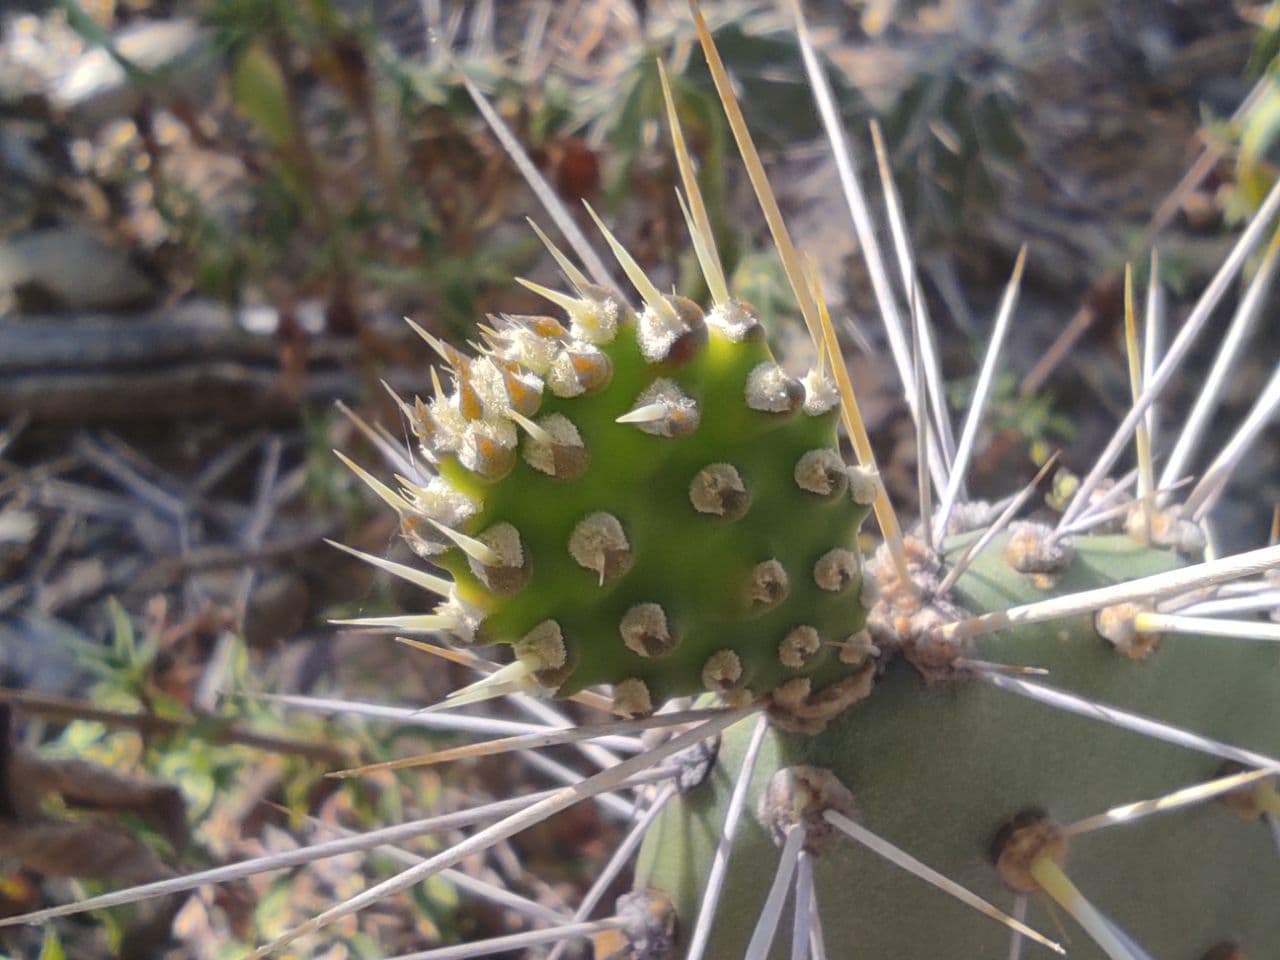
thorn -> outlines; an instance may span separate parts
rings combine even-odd
[[[1166,723],[1089,700],[1068,692],[1022,679],[989,672],[980,672],[976,675],[1000,689],[1021,695],[1061,710],[1106,723],[1157,740],[1174,744],[1190,750],[1241,763],[1253,767],[1262,767],[1274,772],[1280,771],[1280,761],[1255,752],[1225,744]]]
[[[654,402],[631,410],[615,419],[615,423],[627,424],[651,423],[665,419],[668,414],[668,406],[661,402]]]
[[[559,912],[497,886],[475,878],[462,871],[450,868],[441,872],[440,877],[461,892],[515,911],[541,924],[559,925],[570,922],[570,918]],[[357,832],[323,820],[316,816],[304,815],[304,823],[316,833],[325,831],[339,837],[359,836]],[[407,850],[383,847],[391,858],[402,864],[411,865],[421,862],[422,857]],[[284,804],[268,804],[285,815],[292,816],[292,812]]]
[[[594,691],[584,690],[567,697],[569,701],[590,707],[606,714],[612,714],[613,708],[612,699]]]
[[[1154,511],[1153,495],[1155,484],[1147,422],[1145,418],[1136,425],[1134,433],[1138,471],[1137,491],[1142,507],[1145,522],[1144,535],[1149,543],[1150,533],[1153,529]],[[1132,398],[1136,404],[1142,393],[1142,355],[1138,340],[1134,304],[1132,266],[1126,263],[1124,275],[1124,320],[1125,342]]]
[[[559,790],[553,789],[521,797],[511,798],[456,812],[413,821],[334,840],[313,844],[205,870],[183,876],[153,882],[22,915],[0,918],[0,926],[43,923],[58,917],[124,905],[191,890],[206,885],[231,882],[267,872],[301,865],[354,852],[367,851],[383,845],[401,843],[430,834],[468,826],[505,816],[557,794]]]
[[[1091,613],[1113,604],[1146,601],[1265,572],[1280,566],[1280,546],[1257,549],[1230,557],[1180,568],[1126,582],[1022,605],[947,624],[939,629],[941,639],[953,642],[963,638],[980,636],[1016,625],[1042,622]]]
[[[1131,822],[1154,814],[1161,813],[1204,802],[1275,775],[1275,771],[1263,769],[1241,772],[1171,792],[1159,798],[1141,801],[1114,807],[1101,814],[1074,822],[1063,827],[1064,833],[1069,837],[1092,832],[1114,825]]]
[[[353,914],[388,897],[414,887],[443,869],[454,866],[470,855],[487,850],[495,845],[583,800],[611,791],[636,775],[653,771],[659,762],[717,733],[748,714],[749,707],[726,712],[652,749],[553,793],[535,803],[524,803],[524,809],[471,835],[397,875],[375,884],[356,895],[331,907],[311,919],[279,936],[263,949],[268,952],[278,949],[305,935],[322,929],[342,917]]]
[[[662,60],[658,57],[657,64],[675,155],[685,192],[689,199],[687,209],[677,190],[677,195],[694,243],[696,253],[714,303],[718,305],[729,302],[730,295],[716,247],[714,234],[693,166],[692,158],[682,131],[674,99]]]
[[[585,921],[608,891],[639,846],[648,830],[668,803],[677,794],[677,788],[669,783],[659,791],[652,804],[639,821],[634,826],[606,864],[600,871],[589,890],[584,895],[572,919],[576,922]],[[567,944],[561,943],[547,956],[546,960],[560,960]]]
[[[1089,472],[1077,489],[1060,522],[1063,526],[1075,519],[1088,501],[1088,497],[1105,476],[1120,455],[1138,421],[1173,377],[1178,368],[1263,233],[1271,228],[1280,205],[1280,181],[1277,181],[1253,216],[1249,224],[1182,325],[1150,381],[1145,386],[1142,398],[1132,406]]]
[[[1021,932],[1015,929],[1011,931],[1010,947],[1008,954],[1008,960],[1021,960],[1024,938]],[[1025,894],[1019,893],[1014,900],[1011,915],[1021,923],[1025,923],[1027,914],[1028,898]]]
[[[810,960],[811,942],[810,918],[814,899],[814,884],[812,868],[812,855],[802,849],[798,857],[792,930],[791,960]]]
[[[898,867],[934,886],[982,914],[997,921],[1065,957],[1066,951],[1058,944],[995,907],[988,902],[866,828],[833,809],[828,809],[822,814],[827,821],[847,836]]]
[[[813,960],[828,960],[828,956],[825,942],[820,909],[816,893],[810,903],[809,923],[810,933],[810,947]]]
[[[507,416],[523,429],[536,441],[547,446],[555,444],[555,439],[548,431],[514,409],[507,410]]]
[[[498,553],[486,544],[474,538],[453,529],[431,517],[426,517],[429,522],[450,540],[470,558],[486,566],[501,566],[502,559]]]
[[[1178,438],[1161,475],[1160,483],[1165,486],[1175,477],[1187,472],[1229,380],[1230,373],[1262,314],[1274,282],[1277,260],[1280,256],[1280,230],[1273,234],[1258,269],[1238,305],[1208,373],[1200,387],[1191,411],[1183,422]]]
[[[410,318],[406,316],[404,320],[429,346],[448,366],[456,370],[464,370],[470,361],[464,354],[430,333]]]
[[[372,555],[326,538],[324,542],[393,575],[439,595],[448,596],[453,585],[451,581],[412,567]]]
[[[736,775],[716,849],[714,854],[687,954],[685,960],[702,960],[715,918],[737,829],[745,803],[747,791],[768,726],[766,715],[762,713],[757,718],[740,767]]]
[[[1202,599],[1195,594],[1185,597],[1175,598],[1162,607],[1186,616],[1200,617],[1217,616],[1228,613],[1242,613],[1264,611],[1280,613],[1280,591],[1267,589],[1266,585],[1262,585],[1256,592],[1232,597]]]
[[[406,450],[372,426],[342,401],[338,400],[334,403],[337,408],[377,449],[386,462],[402,469],[412,466]]]
[[[590,281],[549,238],[532,218],[526,217],[528,223],[552,256],[568,280],[580,293],[592,285]]]
[[[587,201],[583,200],[584,205],[608,244],[619,264],[650,310],[659,315],[671,319],[675,318],[674,310],[647,276],[641,267],[607,227]]]
[[[330,624],[346,626],[369,628],[387,628],[428,633],[445,632],[457,629],[462,624],[456,617],[438,614],[424,614],[422,615],[402,615],[330,620]]]
[[[515,660],[491,674],[448,694],[443,701],[422,709],[421,713],[437,712],[497,698],[518,691],[536,688],[536,683],[533,678],[535,671],[530,665],[520,660]]]
[[[1158,249],[1153,246],[1151,250],[1149,269],[1149,281],[1145,305],[1144,346],[1141,381],[1149,383],[1159,362],[1159,354],[1164,335],[1165,320],[1164,311],[1164,300],[1159,280],[1160,268]],[[1146,415],[1145,424],[1151,449],[1155,449],[1157,438],[1157,406],[1153,403]]]
[[[1250,409],[1244,421],[1226,444],[1187,498],[1184,508],[1196,522],[1202,521],[1223,493],[1239,463],[1243,460],[1253,442],[1266,429],[1280,405],[1280,363],[1279,361],[1261,394]]]
[[[805,829],[801,826],[793,826],[788,829],[771,886],[744,955],[744,960],[764,960],[769,953],[775,937],[777,925],[788,893],[788,889],[805,840]]]
[[[1073,884],[1059,865],[1048,856],[1039,856],[1030,865],[1031,874],[1042,889],[1056,902],[1076,919],[1098,946],[1113,960],[1138,960],[1130,949],[1121,942],[1109,922],[1089,902]]]
[[[609,281],[609,272],[576,223],[571,212],[529,157],[517,138],[474,83],[461,72],[464,85],[488,125],[575,253],[598,284],[607,285]]]
[[[927,387],[922,358],[922,342],[924,337],[917,296],[919,286],[913,286],[910,291],[909,314],[912,324],[912,363],[915,388],[915,406],[917,413],[915,419],[918,507],[921,529],[926,547],[931,554],[935,552],[935,538],[932,523],[932,493],[930,482],[929,458],[932,436],[930,418],[927,409]],[[941,535],[936,540],[941,541]]]
[[[498,665],[482,658],[468,650],[460,650],[406,637],[396,637],[395,642],[411,648],[418,651],[427,653],[453,663],[467,667],[483,674],[490,674],[499,669]]]
[[[458,960],[462,958],[512,955],[511,951],[518,951],[554,943],[567,943],[574,940],[592,938],[601,933],[625,929],[630,921],[621,917],[609,917],[600,920],[569,923],[481,940],[471,941],[465,944],[442,947],[412,954],[401,960]]]
[[[964,424],[946,488],[940,503],[935,523],[935,533],[940,535],[945,529],[958,494],[961,481],[967,471],[977,438],[978,429],[994,380],[996,364],[1006,336],[1018,297],[1028,249],[1024,245],[1020,250],[1010,279],[1005,289],[988,347],[984,356],[973,398]]]
[[[704,239],[700,235],[680,188],[675,188],[675,195],[694,246],[695,255],[699,262],[700,268],[711,292],[713,306],[720,306],[729,302],[730,296],[723,275],[713,277],[712,271],[718,270],[718,265],[713,260],[714,254],[707,252]],[[724,297],[719,296],[721,291],[717,290],[717,284],[725,285],[723,291]]]
[[[647,717],[513,735],[483,742],[443,749],[410,757],[405,757],[327,773],[329,778],[344,778],[381,770],[394,770],[430,766],[443,763],[526,750],[544,749],[549,747],[695,723],[713,717],[722,711],[702,709],[659,714]]]
[[[846,136],[827,74],[820,63],[800,3],[791,2],[791,7],[806,74],[834,157],[841,186],[888,338],[892,357],[910,406],[914,401],[908,364],[904,327],[863,189],[857,175],[853,148]],[[940,458],[930,451],[930,470],[938,471],[952,454],[954,445],[944,394],[931,338],[926,337],[923,346],[924,362],[929,373],[938,431],[943,443]],[[882,167],[882,183],[905,289],[911,291],[917,287],[907,234],[902,224],[900,205],[885,163]],[[940,489],[945,486],[945,472],[934,472],[934,483]],[[872,123],[872,137],[882,151],[878,126]],[[922,302],[921,307],[928,333],[927,313]]]
[[[1270,624],[1247,620],[1227,620],[1204,617],[1146,612],[1139,612],[1134,619],[1135,628],[1142,633],[1168,633],[1229,638],[1255,641],[1280,642],[1280,624]]]
[[[401,397],[386,379],[380,379],[379,382],[386,392],[392,399],[403,416],[412,424],[417,418],[417,414],[413,407]]]
[[[404,637],[396,637],[396,642],[469,668],[481,673],[490,675],[500,669],[498,665],[482,658],[470,651],[453,649]],[[565,698],[568,700],[604,713],[611,713],[611,699],[589,690],[584,690]]]
[[[377,479],[340,451],[335,449],[333,453],[360,479],[387,504],[400,515],[414,513],[413,507],[405,498]]]
[[[811,338],[815,345],[821,340],[816,306],[762,163],[751,136],[731,82],[697,2],[690,3],[697,33],[719,97],[758,201],[769,227],[775,245]]]
[[[1125,517],[1131,510],[1132,502],[1124,502],[1108,509],[1098,510],[1103,502],[1118,498],[1129,484],[1118,484],[1108,495],[1097,502],[1092,510],[1083,512],[1072,524],[1057,527],[1052,536],[1059,538],[1085,532],[1118,517]],[[1154,497],[1158,500],[1190,484],[1194,478],[1186,477],[1166,487],[1157,488]]]
[[[523,278],[515,277],[516,282],[563,309],[573,320],[584,313],[586,308],[579,299]]]
[[[700,422],[700,410],[696,401],[683,392],[675,381],[665,378],[659,378],[642,391],[635,401],[638,406],[619,417],[615,422],[633,425],[645,433],[663,437],[685,437],[696,431]]]
[[[928,407],[911,396],[910,381],[918,383],[923,375],[942,444],[940,451],[936,442],[928,448],[930,469],[937,487],[944,488],[955,457],[955,442],[952,432],[945,388],[930,331],[927,308],[916,272],[909,236],[886,147],[879,123],[873,118],[869,125],[894,247],[900,264],[901,282],[908,298],[914,338],[919,338],[924,373],[914,371],[911,380],[903,376],[904,389],[917,429],[929,419]],[[901,326],[901,321],[895,312],[892,319]],[[962,477],[960,488],[962,496],[965,488]]]
[[[952,661],[952,665],[958,669],[979,672],[991,672],[1017,676],[1048,676],[1051,671],[1046,668],[1006,664],[963,657],[958,657]]]
[[[842,419],[860,465],[878,473],[873,447],[845,364],[836,359],[842,356],[826,303],[821,291],[818,278],[814,275],[810,278],[818,313],[817,331],[819,341],[825,343],[827,351],[833,359],[832,365],[841,398]],[[898,519],[882,483],[877,480],[873,509],[901,581],[905,585],[912,585],[905,556],[905,549]]]
[[[1138,470],[1134,468],[1113,481],[1108,489],[1091,498],[1089,505],[1080,513],[1078,519],[1070,527],[1061,525],[1055,532],[1063,534],[1074,531],[1076,524],[1081,524],[1100,510],[1119,501],[1132,488],[1136,485]],[[1125,510],[1128,506],[1128,501],[1125,501]],[[1079,479],[1072,477],[1073,482]],[[1069,476],[1071,471],[1066,471]]]

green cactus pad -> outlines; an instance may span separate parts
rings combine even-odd
[[[1213,779],[1222,761],[1003,692],[974,678],[929,685],[901,658],[889,665],[870,699],[851,708],[817,738],[770,730],[755,769],[748,809],[753,809],[774,771],[800,763],[830,770],[850,789],[862,824],[1007,912],[1016,894],[997,877],[988,848],[1001,825],[1027,808],[1040,808],[1061,824]],[[1220,802],[1208,802],[1072,838],[1065,870],[1088,899],[1156,958],[1198,960],[1216,943],[1237,942],[1248,957],[1271,957],[1280,941],[1280,912],[1274,909],[1280,859],[1264,822],[1241,819]],[[1150,657],[1136,661],[1120,655],[1095,632],[1090,617],[996,633],[979,641],[974,655],[987,660],[1047,668],[1050,675],[1031,679],[1271,756],[1280,753],[1280,645],[1183,636],[1167,637]],[[922,960],[1006,956],[1010,931],[846,840],[815,858],[815,878],[829,955]],[[644,842],[636,885],[666,890],[676,903],[686,937],[692,928],[736,771],[740,768],[750,721],[726,733],[718,767],[704,784],[669,805]],[[976,613],[1155,573],[1177,565],[1177,557],[1118,535],[1078,540],[1075,559],[1053,586],[1042,590],[1035,576],[1011,571],[999,538],[958,582],[957,600]],[[749,814],[740,825],[708,959],[739,960],[758,914],[779,849]],[[1094,960],[1104,954],[1081,929],[1033,895],[1027,920],[1054,940],[1065,922],[1069,956]],[[1024,956],[1051,956],[1044,948],[1025,943]]]
[[[804,721],[817,723],[866,689],[865,653],[843,644],[864,623],[856,533],[868,507],[854,501],[866,484],[851,484],[838,453],[835,385],[818,371],[794,380],[774,362],[751,308],[733,303],[704,314],[689,300],[670,297],[636,317],[614,294],[588,287],[576,297],[553,294],[570,315],[570,329],[547,317],[503,317],[480,358],[468,358],[437,343],[452,367],[453,389],[405,410],[438,474],[426,487],[404,486],[401,524],[410,545],[454,577],[449,598],[437,611],[461,641],[511,644],[537,686],[564,696],[596,684],[613,684],[618,713],[644,713],[674,696],[714,690],[730,703],[765,698],[781,687]]]

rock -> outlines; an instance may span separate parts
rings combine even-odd
[[[0,685],[38,690],[44,693],[67,696],[79,694],[95,679],[89,671],[77,662],[77,652],[93,647],[95,642],[65,622],[49,617],[33,615],[16,621],[0,622]]]
[[[0,510],[0,546],[28,546],[34,538],[39,528],[39,520],[35,513],[13,507]]]
[[[21,234],[0,243],[0,301],[7,297],[14,297],[21,306],[40,308],[56,307],[74,309],[123,307],[151,300],[155,292],[152,284],[131,262],[127,252],[106,245],[84,228],[73,225],[60,225]]]
[[[213,71],[215,64],[206,33],[194,20],[172,19],[143,22],[124,28],[113,35],[112,41],[120,56],[150,76],[150,82],[129,77],[120,63],[103,47],[87,48],[53,84],[48,94],[54,106],[65,113],[73,127],[91,129],[108,120],[129,115],[141,105],[144,97],[161,102],[184,98],[205,99],[214,86]]]

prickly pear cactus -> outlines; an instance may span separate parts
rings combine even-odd
[[[463,642],[511,644],[516,658],[500,681],[565,696],[599,683],[612,684],[617,714],[644,715],[674,696],[710,691],[732,704],[768,699],[797,726],[818,727],[868,689],[868,654],[856,642],[863,618],[856,534],[875,484],[845,465],[836,448],[836,387],[820,370],[794,380],[775,362],[750,306],[732,301],[708,313],[683,297],[654,298],[638,316],[615,294],[584,283],[574,296],[548,292],[567,312],[565,323],[549,317],[507,317],[486,333],[490,348],[480,357],[466,357],[444,346],[453,388],[409,410],[413,427],[439,474],[425,488],[407,484],[396,497],[408,543],[453,576],[448,598],[437,610],[438,623]]]
[[[365,619],[363,624],[445,636],[458,646],[508,644],[515,656],[506,667],[425,644],[492,674],[437,706],[458,706],[507,693],[596,698],[603,684],[623,721],[566,731],[562,715],[529,734],[444,752],[474,756],[648,730],[656,738],[622,742],[629,757],[583,753],[601,768],[527,802],[508,799],[462,816],[475,832],[268,943],[254,959],[450,868],[583,801],[606,796],[638,823],[570,919],[510,937],[409,955],[401,960],[492,955],[594,936],[599,960],[825,960],[935,960],[1059,953],[1092,960],[1263,960],[1280,949],[1280,642],[1280,627],[1254,614],[1280,614],[1280,546],[1206,560],[1204,516],[1280,398],[1278,378],[1182,504],[1155,486],[1146,412],[1280,207],[1277,186],[1177,336],[1143,388],[1129,312],[1134,407],[1055,527],[1011,520],[1031,497],[1027,488],[1003,510],[955,501],[982,409],[980,396],[954,445],[942,385],[925,376],[925,325],[894,356],[916,420],[924,518],[905,539],[874,468],[874,457],[820,292],[793,248],[720,59],[697,9],[693,20],[819,361],[797,380],[775,363],[753,310],[730,295],[669,94],[668,107],[695,248],[711,297],[710,310],[659,292],[609,233],[606,239],[644,304],[637,313],[620,293],[597,286],[552,247],[572,293],[534,288],[558,306],[557,317],[501,317],[482,331],[485,347],[468,356],[425,335],[446,362],[429,400],[400,401],[429,467],[394,488],[351,465],[399,515],[406,542],[448,577],[368,556],[370,561],[445,598],[433,614]],[[0,925],[40,920],[406,839],[459,821],[447,816],[19,917]],[[1123,483],[1102,494],[1101,479],[1136,433],[1138,496],[1126,502]],[[598,904],[637,845],[635,889],[597,920]],[[870,507],[886,542],[863,568],[855,542]],[[798,29],[821,111],[835,114],[796,7]],[[871,230],[854,214],[872,277],[888,277]],[[893,291],[879,291],[890,339],[906,340]],[[500,890],[489,897],[547,923],[546,907]],[[946,506],[930,513],[930,472],[936,458]],[[637,721],[688,695],[702,695],[697,708]],[[861,466],[845,466],[836,431],[842,422]],[[1021,260],[995,328],[1008,329]],[[1275,267],[1275,245],[1252,284]],[[713,762],[704,745],[723,729]]]

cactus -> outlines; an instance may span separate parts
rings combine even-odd
[[[924,322],[914,315],[908,337],[865,215],[855,214],[918,432],[923,518],[905,536],[885,495],[822,297],[791,244],[710,36],[695,11],[700,38],[818,358],[798,381],[773,360],[753,310],[730,295],[670,99],[668,107],[694,243],[712,307],[660,293],[610,234],[603,234],[644,303],[639,311],[552,246],[572,292],[538,289],[565,317],[506,317],[484,330],[485,348],[470,357],[428,336],[452,378],[425,401],[397,399],[430,468],[391,486],[352,462],[352,467],[397,514],[412,549],[449,577],[367,556],[371,562],[444,598],[433,614],[359,620],[362,624],[450,639],[416,645],[491,673],[436,708],[534,692],[613,710],[620,721],[536,732],[417,759],[421,762],[652,731],[627,757],[605,756],[600,771],[561,788],[470,812],[477,832],[262,947],[257,957],[438,873],[581,801],[634,789],[643,813],[572,918],[549,928],[412,957],[480,956],[594,937],[597,956],[731,960],[991,956],[1054,952],[1122,960],[1268,957],[1280,940],[1275,898],[1280,850],[1280,696],[1280,629],[1239,612],[1275,610],[1280,547],[1205,560],[1204,518],[1280,397],[1280,375],[1185,499],[1157,487],[1147,412],[1280,206],[1276,187],[1161,360],[1141,374],[1131,293],[1126,317],[1135,403],[1110,444],[1070,498],[1058,526],[1014,521],[1036,485],[996,507],[965,501],[962,480],[1017,292],[1018,262],[959,442],[953,440]],[[428,822],[384,830],[2,921],[31,922],[404,839],[437,828]],[[601,896],[638,847],[635,886],[604,919],[591,920]],[[1131,437],[1137,437],[1137,497],[1104,479]],[[863,569],[855,536],[871,507],[885,540]],[[1275,243],[1260,263],[1239,315],[1257,310],[1274,268]],[[820,70],[810,76],[839,156],[846,154]],[[509,644],[511,663],[490,665],[472,647]],[[850,468],[839,457],[838,420],[859,460]],[[866,207],[852,174],[843,179],[855,211]],[[905,289],[915,289],[906,245],[899,247]],[[1190,426],[1176,444],[1184,461],[1198,440]],[[803,21],[797,21],[806,62],[815,62]]]

